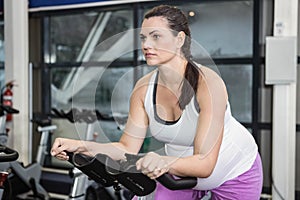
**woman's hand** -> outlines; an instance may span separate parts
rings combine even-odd
[[[69,152],[74,152],[78,150],[79,149],[80,141],[78,140],[63,138],[56,138],[52,146],[51,153],[51,155],[61,160],[68,160],[69,158],[67,154],[66,155],[66,151]]]
[[[144,174],[151,178],[152,179],[154,179],[160,176],[169,171],[170,163],[170,158],[165,156],[161,156],[158,154],[153,152],[149,152],[143,157],[138,160],[136,164],[137,170],[141,170],[143,174]]]

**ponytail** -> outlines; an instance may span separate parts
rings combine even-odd
[[[192,98],[196,93],[198,88],[198,82],[200,73],[200,69],[196,66],[193,66],[196,64],[193,64],[191,60],[189,60],[186,67],[184,75],[184,79],[182,83],[181,95],[180,95],[178,103],[181,110],[183,110],[188,103],[189,103]]]

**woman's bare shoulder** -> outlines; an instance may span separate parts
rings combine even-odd
[[[142,77],[136,82],[133,92],[133,94],[140,95],[144,96],[145,95],[151,78],[154,73],[156,73],[156,70],[154,70],[150,72]]]
[[[153,74],[156,73],[157,70],[154,70],[150,72],[143,76],[137,81],[136,86],[138,86],[148,84]]]
[[[215,96],[223,96],[223,94],[226,100],[228,97],[226,86],[224,81],[219,73],[212,69],[208,67],[201,65],[200,68],[201,72],[199,78],[199,85],[198,90],[201,90],[201,92],[198,92],[198,95],[201,96],[200,94],[204,91],[206,91],[210,94],[208,95],[212,95],[212,93],[217,93],[219,94]]]
[[[220,84],[223,85],[224,83],[224,82],[219,72],[218,71],[216,72],[215,70],[205,66],[202,65],[199,67],[201,71],[199,78],[202,80],[199,82],[206,81],[208,83]]]

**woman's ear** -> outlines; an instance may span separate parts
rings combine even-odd
[[[186,35],[183,31],[179,31],[181,32],[178,32],[177,37],[177,47],[180,48],[184,45]]]

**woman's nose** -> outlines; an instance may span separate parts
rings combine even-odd
[[[150,40],[149,39],[145,39],[142,43],[142,48],[146,50],[149,49],[151,49],[153,45],[152,44]]]

